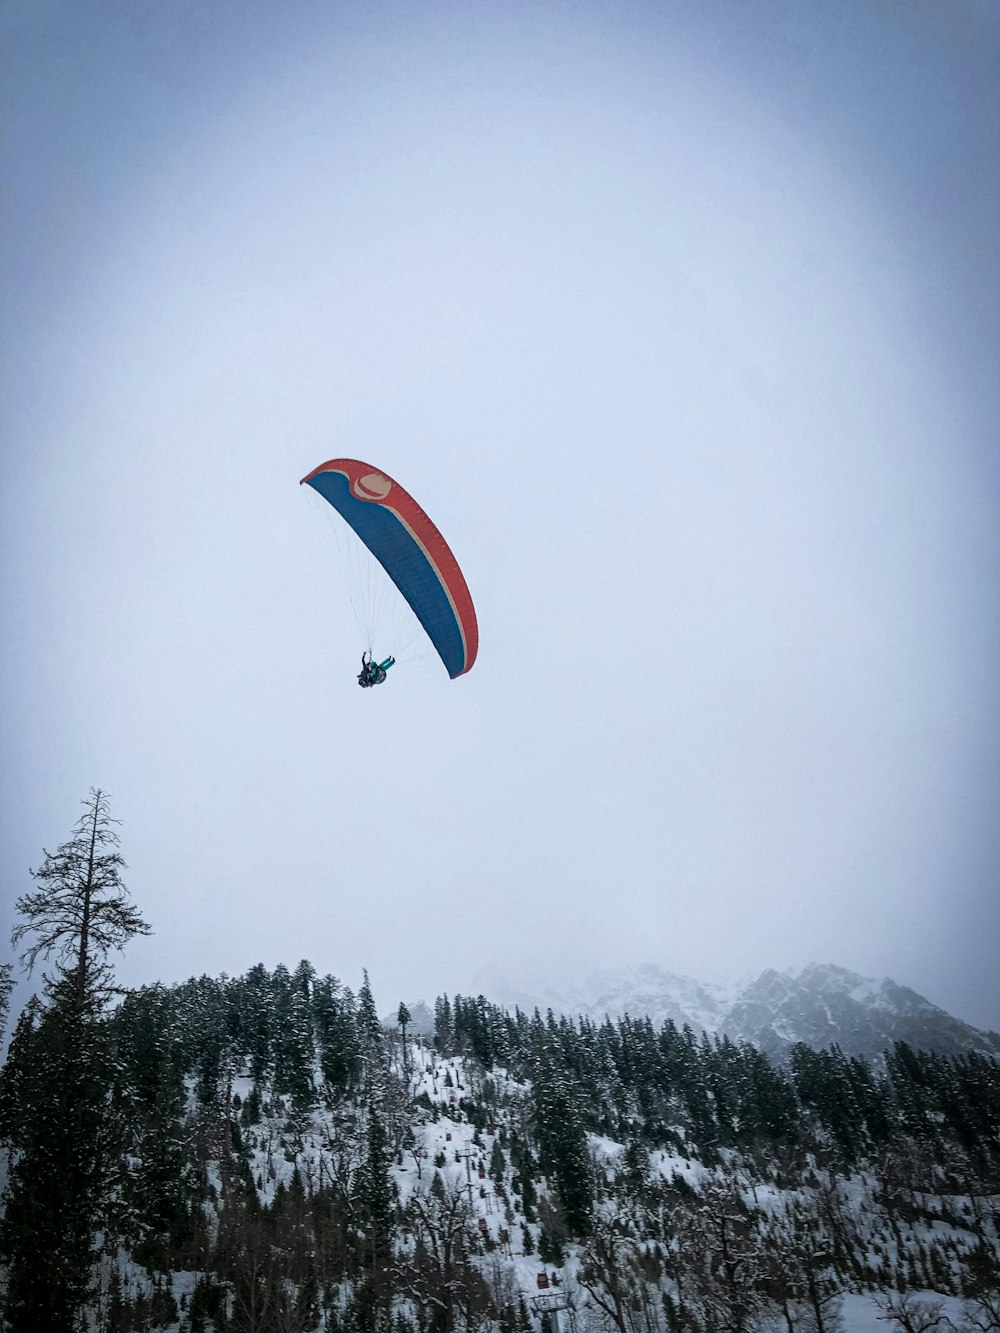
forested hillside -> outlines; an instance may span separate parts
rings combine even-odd
[[[108,955],[149,929],[120,878],[124,863],[104,792],[93,790],[73,836],[32,873],[37,887],[18,900],[13,942],[26,968],[47,962],[42,989],[20,1012],[0,1077],[0,1142],[7,1153],[0,1230],[4,1326],[12,1333],[133,1333],[158,1327],[178,1333],[551,1333],[560,1328],[628,1333],[757,1333],[772,1327],[838,1333],[846,1303],[873,1292],[884,1317],[912,1333],[953,1325],[977,1333],[1000,1328],[1000,1064],[988,1054],[941,1055],[898,1044],[875,1063],[799,1044],[780,1066],[752,1045],[627,1017],[598,1023],[502,1009],[480,997],[436,1000],[434,1037],[410,1035],[411,1015],[401,1002],[393,1025],[381,1023],[366,973],[357,994],[309,964],[123,991],[114,986]],[[0,967],[0,1008],[6,1010],[13,970]]]
[[[12,1163],[0,1236],[7,1268],[6,1318],[9,1329],[75,1328],[79,1309],[101,1329],[257,1330],[530,1330],[548,1326],[642,1330],[837,1329],[843,1292],[891,1293],[899,1323],[927,1317],[932,1292],[969,1328],[997,1328],[1000,1206],[1000,1066],[988,1056],[943,1057],[899,1046],[876,1064],[799,1045],[782,1068],[752,1048],[626,1018],[597,1024],[506,1011],[479,998],[438,999],[434,1040],[409,1037],[405,1005],[391,1032],[380,1024],[367,976],[356,994],[303,961],[292,973],[283,967],[132,991],[74,1028],[57,987],[20,1014],[0,1082],[0,1125]]]

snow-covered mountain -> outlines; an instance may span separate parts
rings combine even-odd
[[[426,1002],[421,1000],[407,1005],[410,1015],[407,1032],[410,1036],[433,1037],[435,1029],[434,1014],[431,1008]],[[393,1029],[398,1027],[397,1017],[399,1012],[397,1006],[397,1010],[384,1016],[381,1020],[384,1028]]]
[[[947,1013],[914,991],[889,979],[869,979],[832,964],[813,964],[799,972],[766,970],[757,979],[728,988],[673,974],[651,963],[630,972],[595,972],[573,985],[535,987],[507,982],[497,974],[479,977],[479,988],[493,1001],[525,1010],[585,1015],[599,1021],[607,1016],[649,1017],[657,1026],[668,1019],[695,1030],[728,1035],[734,1041],[749,1041],[774,1058],[782,1059],[793,1044],[800,1041],[817,1048],[838,1044],[846,1053],[872,1057],[900,1039],[916,1047],[947,1054],[977,1051],[1000,1055],[1000,1034],[980,1031]]]

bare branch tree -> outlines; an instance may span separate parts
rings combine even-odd
[[[415,1191],[408,1202],[406,1212],[407,1222],[414,1239],[413,1253],[398,1256],[396,1275],[397,1287],[431,1317],[431,1326],[445,1333],[457,1328],[470,1329],[478,1327],[487,1317],[491,1302],[489,1288],[470,1256],[480,1248],[462,1186],[454,1180],[443,1187],[426,1192]]]
[[[1000,1292],[985,1292],[964,1302],[962,1322],[960,1326],[961,1333],[1000,1333]]]
[[[639,1333],[647,1326],[642,1317],[644,1310],[648,1315],[651,1305],[642,1275],[637,1266],[635,1243],[621,1227],[603,1217],[594,1217],[592,1230],[583,1249],[578,1279],[601,1326],[617,1333]],[[658,1323],[651,1326],[658,1330]]]
[[[85,812],[74,829],[74,836],[52,853],[46,852],[41,868],[30,872],[40,887],[22,896],[15,905],[22,920],[12,930],[12,945],[17,949],[26,938],[33,937],[19,958],[30,974],[39,959],[54,957],[63,980],[71,980],[76,1010],[82,1013],[89,1000],[98,1004],[110,993],[110,971],[104,959],[111,949],[120,950],[136,934],[149,934],[151,929],[132,902],[120,875],[126,864],[118,849],[119,839],[109,812],[108,795],[97,787],[84,802]]]
[[[907,1333],[942,1333],[946,1330],[953,1330],[955,1326],[944,1311],[944,1302],[939,1299],[920,1299],[910,1292],[897,1293],[893,1292],[875,1298],[874,1302],[879,1311],[878,1319],[890,1322]]]

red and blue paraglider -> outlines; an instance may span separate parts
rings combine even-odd
[[[381,567],[411,609],[453,680],[470,671],[478,652],[478,628],[474,607],[464,576],[445,539],[425,512],[400,484],[372,465],[353,459],[334,459],[320,465],[302,479],[332,506]],[[390,656],[378,662],[373,654],[371,629],[358,680],[364,688],[383,682],[395,659]]]

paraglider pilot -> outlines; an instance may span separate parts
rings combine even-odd
[[[366,688],[382,683],[386,680],[386,674],[389,668],[396,663],[394,657],[390,656],[380,663],[376,663],[367,653],[363,652],[362,657],[362,669],[358,676],[358,682],[361,687]]]

